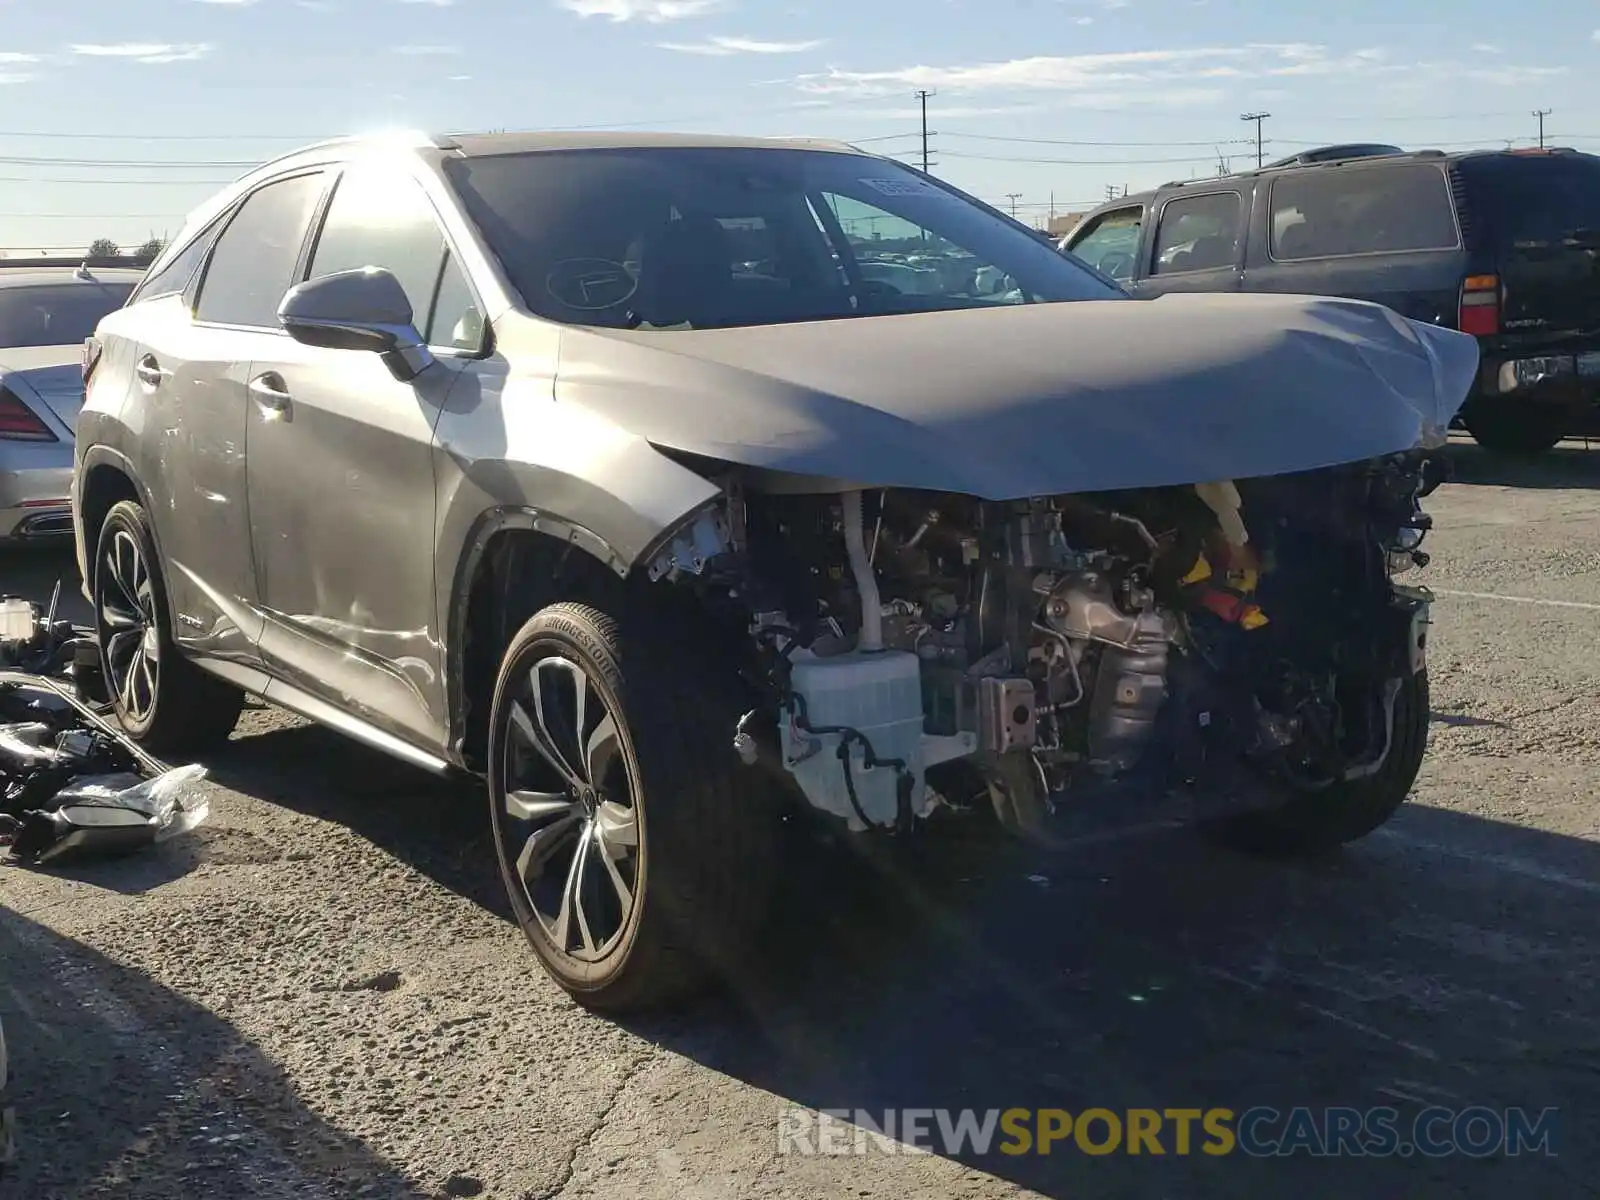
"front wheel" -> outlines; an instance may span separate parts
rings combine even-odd
[[[620,622],[589,606],[562,603],[538,613],[511,639],[494,694],[489,761],[491,817],[500,868],[516,918],[541,963],[559,985],[588,1007],[615,1012],[651,1007],[683,997],[711,974],[732,971],[763,912],[771,880],[775,807],[731,749],[739,706],[715,673],[716,654],[689,651],[687,630],[646,629],[647,622]]]
[[[1366,778],[1337,784],[1321,790],[1295,793],[1277,808],[1243,814],[1208,825],[1207,832],[1224,843],[1250,853],[1277,856],[1319,854],[1364,837],[1385,824],[1403,805],[1418,775],[1426,748],[1429,724],[1429,683],[1425,669],[1403,680],[1394,704],[1392,740],[1389,751],[1378,772]]]

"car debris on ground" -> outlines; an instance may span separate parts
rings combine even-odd
[[[172,767],[146,753],[110,720],[92,631],[55,619],[60,586],[44,614],[31,601],[0,597],[0,845],[8,846],[12,862],[53,866],[79,859],[128,853],[191,831],[207,817],[207,804],[201,788],[206,768],[196,765]]]

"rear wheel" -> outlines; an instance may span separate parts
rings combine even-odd
[[[1520,409],[1503,405],[1492,405],[1471,410],[1463,416],[1463,422],[1478,444],[1491,453],[1502,455],[1526,457],[1544,453],[1556,445],[1566,433],[1562,413],[1537,409]]]
[[[1391,748],[1375,775],[1311,792],[1296,792],[1280,807],[1236,816],[1209,825],[1206,830],[1218,840],[1246,852],[1276,856],[1317,854],[1365,837],[1386,823],[1405,802],[1420,770],[1426,748],[1429,724],[1429,688],[1426,670],[1405,679],[1395,700]]]
[[[245,701],[242,692],[204,672],[181,654],[171,638],[170,611],[148,518],[142,507],[131,500],[114,504],[101,528],[93,565],[95,625],[105,684],[122,729],[134,740],[154,755],[204,750],[228,739]]]
[[[493,830],[501,871],[517,919],[541,963],[561,987],[587,1006],[610,1011],[638,1010],[682,998],[711,975],[732,973],[763,914],[771,882],[776,812],[757,775],[739,764],[731,746],[739,705],[715,677],[716,654],[692,651],[687,629],[646,631],[583,605],[557,604],[535,615],[512,640],[503,660],[493,702],[489,779]]]

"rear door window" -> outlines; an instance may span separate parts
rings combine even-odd
[[[1429,162],[1392,164],[1294,172],[1272,181],[1270,254],[1277,261],[1289,261],[1358,255],[1458,249],[1460,239],[1445,171]]]
[[[147,276],[141,283],[135,295],[135,301],[144,301],[184,293],[206,256],[221,224],[219,219],[199,234],[161,269]]]
[[[1151,273],[1157,275],[1230,268],[1237,263],[1240,233],[1242,201],[1238,192],[1219,192],[1202,195],[1176,197],[1163,206],[1157,228]]]
[[[1143,218],[1142,205],[1106,213],[1095,219],[1088,229],[1070,245],[1069,251],[1104,274],[1124,283],[1132,278],[1137,258]]]
[[[294,278],[307,231],[322,192],[323,178],[320,172],[296,176],[267,184],[250,195],[219,238],[206,270],[195,312],[199,320],[221,324],[278,329],[276,310]]]

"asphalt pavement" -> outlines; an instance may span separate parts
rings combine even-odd
[[[1417,577],[1437,591],[1432,637],[1433,743],[1413,802],[1383,832],[1324,861],[1272,865],[1217,849],[1184,829],[1138,821],[1089,833],[1054,854],[1025,853],[988,836],[928,837],[916,851],[890,859],[795,846],[787,890],[762,952],[721,995],[672,1018],[622,1022],[586,1015],[545,980],[510,922],[489,848],[484,801],[273,709],[251,709],[227,750],[208,763],[214,783],[210,822],[186,838],[140,856],[69,872],[0,867],[0,1011],[12,1050],[22,1164],[0,1196],[169,1200],[174,1197],[754,1198],[1600,1196],[1600,454],[1565,446],[1533,466],[1497,465],[1470,447],[1457,448],[1460,478],[1432,499],[1434,563]],[[1423,1111],[1556,1111],[1544,1151],[1451,1154],[1181,1154],[1165,1125],[1159,1153],[1090,1153],[1070,1135],[1046,1153],[911,1152],[846,1132],[845,1154],[806,1154],[819,1110],[1394,1110],[1403,1131]],[[0,589],[44,597],[71,561],[61,554],[0,558]]]

